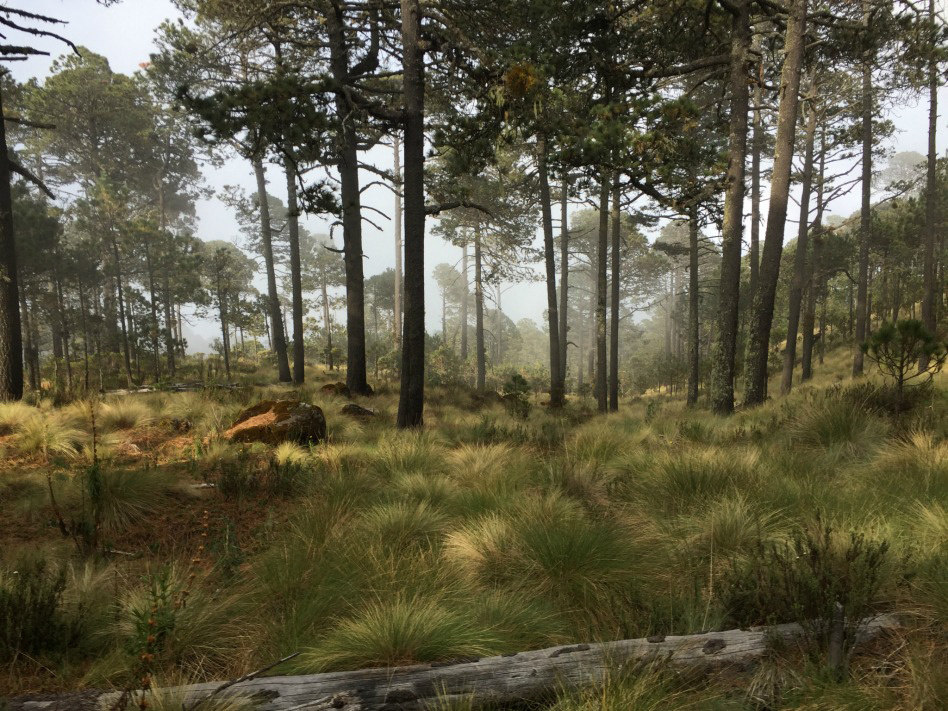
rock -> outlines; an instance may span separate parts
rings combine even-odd
[[[377,413],[374,411],[363,407],[355,403],[350,402],[343,406],[341,410],[342,414],[348,415],[358,419],[370,419],[376,417]]]
[[[338,382],[334,383],[328,383],[322,386],[320,389],[322,393],[332,395],[340,395],[346,397],[350,397],[350,392],[348,386],[342,382]]]
[[[317,406],[293,400],[268,400],[256,404],[242,411],[233,424],[223,435],[225,439],[235,442],[260,442],[273,445],[286,441],[291,441],[304,445],[321,441],[326,438],[326,421],[322,410]]]

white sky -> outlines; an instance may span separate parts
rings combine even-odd
[[[31,11],[66,20],[69,24],[59,31],[74,42],[106,57],[114,71],[132,74],[154,49],[154,31],[161,21],[178,14],[169,0],[127,0],[106,9],[92,0],[33,0],[27,4]],[[898,129],[890,147],[898,151],[916,151],[923,154],[927,151],[927,102],[923,99],[913,99],[892,108],[889,115]],[[440,299],[431,272],[439,262],[457,263],[460,259],[460,250],[429,234],[426,247],[426,319],[429,330],[440,329]],[[363,226],[366,277],[394,266],[394,246],[391,222],[367,213],[370,218],[382,227],[382,232],[367,224]],[[542,322],[546,301],[545,290],[539,282],[509,285],[503,296],[503,310],[514,322],[527,317]],[[215,198],[198,203],[198,235],[204,239],[226,239],[241,243],[237,224],[229,208]],[[220,167],[204,166],[205,180],[211,188],[220,189],[225,185],[239,185],[252,192],[255,186],[249,163],[232,159]],[[53,57],[36,57],[9,65],[15,78],[21,81],[47,75]],[[206,343],[217,335],[216,326],[209,322],[196,321],[188,337],[193,349],[206,350]],[[362,202],[391,215],[393,200],[390,191],[374,186],[364,193]],[[858,189],[831,206],[832,212],[846,216],[859,208]],[[275,167],[269,170],[270,192],[283,198],[286,194],[282,176]],[[366,157],[379,166],[391,167],[391,149],[376,148]],[[328,221],[308,217],[306,224],[310,231],[328,233]],[[948,144],[944,122],[939,118],[938,151],[944,153]],[[939,93],[940,116],[948,104],[948,89],[942,87]],[[57,56],[61,48],[54,40],[43,45]],[[785,242],[795,237],[795,229],[788,225]],[[367,173],[362,173],[365,183],[374,179]],[[792,205],[790,218],[796,219]]]

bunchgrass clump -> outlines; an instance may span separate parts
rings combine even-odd
[[[478,658],[490,654],[498,649],[500,641],[491,631],[478,625],[464,612],[436,599],[397,596],[393,599],[371,600],[338,621],[319,643],[304,653],[301,664],[313,670],[356,669],[374,666],[396,666],[414,663]]]

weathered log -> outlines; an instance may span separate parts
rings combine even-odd
[[[601,682],[608,672],[630,662],[656,660],[673,666],[695,668],[750,667],[776,638],[790,639],[802,633],[799,624],[783,625],[680,636],[657,636],[603,643],[575,644],[448,664],[423,664],[394,668],[379,668],[308,675],[255,678],[232,686],[214,698],[248,697],[254,701],[254,708],[269,711],[340,709],[344,711],[407,711],[437,707],[440,703],[468,701],[474,707],[538,698],[562,688],[576,688]],[[10,711],[51,711],[70,708],[110,709],[120,697],[115,691],[93,697],[83,691],[82,705],[67,702],[67,696],[10,700]],[[220,682],[189,685],[167,690],[190,708],[221,687]],[[882,615],[867,622],[860,631],[863,640],[899,625],[894,615]]]

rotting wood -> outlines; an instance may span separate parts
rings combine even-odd
[[[232,686],[214,698],[248,697],[254,701],[253,708],[263,711],[315,711],[337,709],[344,711],[407,711],[436,707],[441,703],[470,701],[473,708],[540,697],[557,689],[591,685],[601,681],[609,670],[630,662],[656,660],[678,667],[703,668],[749,668],[776,638],[789,639],[799,636],[802,630],[798,623],[679,636],[657,636],[603,643],[576,644],[466,661],[455,664],[430,664],[305,675],[255,678]],[[78,695],[9,700],[9,711],[60,711],[66,709],[108,709],[120,697],[118,692],[102,693],[96,696],[85,690],[77,706]],[[189,685],[166,690],[190,706],[221,687],[221,681]],[[861,629],[861,641],[900,625],[894,615],[881,615],[867,622]]]

